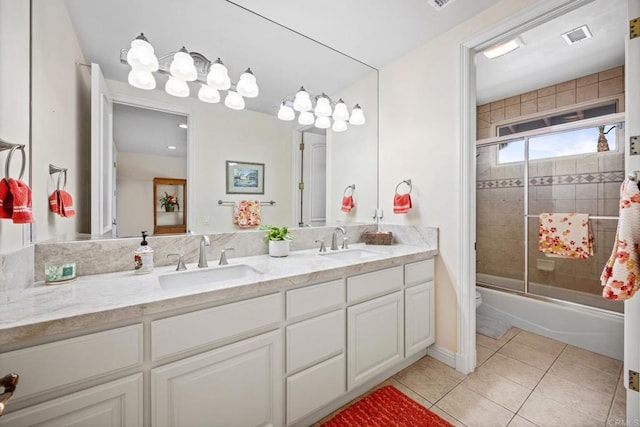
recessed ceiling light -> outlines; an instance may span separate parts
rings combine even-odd
[[[168,146],[167,148],[170,150],[175,150],[178,148],[175,146]]]
[[[571,30],[561,35],[568,45],[572,45],[587,39],[592,38],[592,34],[586,24]]]
[[[189,126],[185,123],[180,123],[182,124],[178,124],[178,127],[183,129],[187,129],[188,127]]]
[[[493,59],[507,54],[523,46],[523,42],[517,37],[516,38],[508,41],[488,48],[481,52],[489,59]]]

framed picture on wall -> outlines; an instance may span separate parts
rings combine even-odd
[[[226,161],[226,194],[264,194],[264,171],[265,165],[262,163],[252,163],[236,161]]]

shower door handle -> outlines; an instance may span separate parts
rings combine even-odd
[[[0,417],[5,409],[8,401],[13,394],[15,390],[19,380],[19,375],[15,373],[11,373],[6,375],[0,379],[0,386],[4,388],[3,394],[0,394]]]

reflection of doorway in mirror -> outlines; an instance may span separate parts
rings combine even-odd
[[[295,156],[297,163],[295,170],[299,171],[297,177],[299,184],[299,194],[297,198],[297,210],[296,217],[298,226],[326,226],[326,169],[327,149],[325,132],[313,128],[298,132],[300,140],[300,150],[299,155]]]

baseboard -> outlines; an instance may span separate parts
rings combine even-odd
[[[456,367],[456,354],[453,352],[443,347],[436,345],[438,344],[434,344],[427,348],[427,354],[437,360],[442,362],[451,367],[455,369]]]

